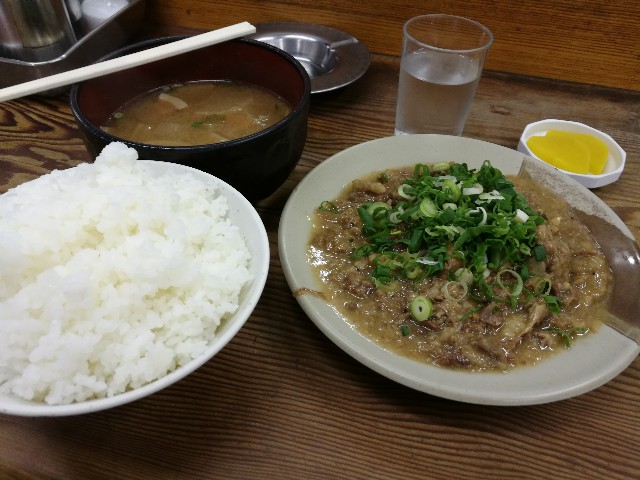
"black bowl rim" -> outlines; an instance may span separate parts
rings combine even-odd
[[[302,77],[304,85],[304,92],[299,102],[286,117],[273,125],[250,135],[223,142],[189,146],[166,146],[149,144],[132,141],[111,135],[88,121],[80,109],[78,103],[78,94],[83,82],[72,84],[70,92],[70,104],[73,115],[83,126],[93,134],[108,142],[122,142],[134,148],[161,151],[196,152],[205,151],[209,152],[247,143],[258,137],[264,136],[285,127],[289,120],[296,117],[305,110],[310,102],[311,88],[311,81],[307,71],[295,57],[283,50],[269,44],[248,38],[235,38],[227,41],[250,44],[263,49],[271,51],[285,58],[295,67]],[[150,39],[127,45],[104,56],[98,61],[103,61],[120,56],[132,50],[160,45],[190,37],[192,35],[174,35]]]

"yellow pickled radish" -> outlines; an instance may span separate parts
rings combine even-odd
[[[588,148],[590,154],[589,173],[592,174],[601,174],[605,168],[608,157],[608,148],[604,141],[590,134],[582,133],[565,132],[556,130],[550,130],[546,134],[556,137],[565,138],[570,137],[574,138],[583,144]]]
[[[533,136],[526,143],[532,153],[544,161],[558,168],[569,172],[581,174],[601,174],[605,167],[608,155],[608,148],[603,141],[590,134],[550,130],[543,136]]]
[[[546,135],[544,136],[533,136],[527,142],[528,147],[534,155],[555,167],[572,173],[585,174],[589,173],[590,153],[587,147],[573,138],[565,138]]]

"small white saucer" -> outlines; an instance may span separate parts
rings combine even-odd
[[[574,179],[587,188],[593,189],[608,185],[618,180],[624,169],[626,157],[626,153],[611,136],[601,131],[579,122],[554,119],[545,119],[527,125],[522,133],[517,150],[539,161],[545,162],[533,153],[527,146],[527,141],[533,136],[544,136],[548,130],[559,130],[567,132],[582,133],[589,134],[601,140],[607,145],[608,151],[608,157],[604,171],[600,174],[596,175],[590,174],[580,174],[559,169],[557,170],[563,173]]]

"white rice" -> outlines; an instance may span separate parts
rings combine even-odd
[[[146,163],[137,161],[137,153],[122,143],[109,144],[94,163],[52,173],[12,189],[0,198],[0,392],[50,404],[65,404],[115,395],[145,385],[199,356],[211,342],[221,321],[237,311],[241,288],[252,278],[248,269],[250,253],[236,226],[229,219],[227,201],[211,184],[187,172],[176,175],[154,175]]]

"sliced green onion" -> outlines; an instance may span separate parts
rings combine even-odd
[[[462,189],[462,194],[466,196],[474,195],[478,195],[482,193],[483,193],[483,186],[480,184],[475,184],[471,187],[467,187]]]
[[[379,278],[375,278],[374,281],[375,284],[378,289],[383,291],[388,292],[396,291],[398,288],[398,284],[396,281],[390,280],[391,279],[387,278],[384,280]]]
[[[550,312],[554,314],[559,313],[561,310],[561,305],[559,300],[556,296],[550,295],[546,295],[544,298],[546,304]]]
[[[414,168],[413,175],[414,178],[418,179],[422,177],[427,177],[431,176],[431,171],[430,171],[428,166],[424,164],[420,163],[417,163]]]
[[[403,219],[402,216],[405,212],[405,211],[402,205],[397,205],[395,211],[394,211],[389,215],[389,219],[392,223],[396,224],[401,223]]]
[[[451,242],[460,235],[459,230],[455,227],[448,225],[436,225],[433,229],[429,227],[425,228],[425,233],[433,237],[442,237],[442,232],[444,232]]]
[[[461,191],[457,184],[454,181],[446,179],[441,183],[441,187],[442,191],[446,194],[448,200],[453,201],[451,202],[456,202],[460,199],[461,195]]]
[[[381,253],[375,257],[375,259],[374,263],[377,265],[383,266],[387,266],[392,260],[392,254],[388,253]]]
[[[407,184],[401,184],[398,188],[397,192],[400,197],[407,199],[413,199],[416,197],[412,195],[407,193],[406,192],[407,189],[411,188],[411,186]]]
[[[525,223],[528,219],[529,217],[530,216],[520,209],[517,209],[515,217],[514,216],[514,221],[518,223]]]
[[[428,257],[422,257],[416,259],[416,262],[426,265],[435,265],[439,264],[439,261],[433,259]]]
[[[422,213],[427,217],[435,217],[438,212],[438,208],[434,201],[430,198],[426,197],[421,201],[419,208]]]
[[[481,304],[475,308],[468,311],[461,317],[460,322],[464,322],[476,313],[484,308],[484,305]]]
[[[551,326],[545,329],[544,330],[552,334],[560,336],[564,341],[566,348],[570,348],[572,343],[573,337],[575,335],[583,335],[589,332],[587,328],[580,327],[576,327],[569,329],[563,329]]]
[[[431,315],[433,310],[433,306],[431,300],[426,297],[422,296],[418,296],[413,299],[409,305],[409,309],[414,319],[421,322],[427,320]]]
[[[448,162],[441,162],[433,164],[432,169],[435,172],[442,172],[450,170],[451,166],[452,165]]]
[[[516,297],[522,292],[523,288],[523,282],[522,278],[516,271],[509,269],[504,269],[499,271],[496,277],[496,281],[501,288],[506,291],[509,291],[506,284],[502,280],[502,275],[507,274],[511,275],[516,281],[516,283],[513,289],[511,289],[510,294],[511,296]]]
[[[468,285],[472,283],[473,281],[473,273],[467,268],[459,268],[459,269],[455,271],[454,275],[457,280]]]
[[[444,297],[449,300],[460,301],[465,298],[468,292],[468,287],[466,283],[459,281],[450,281],[445,284],[442,288],[442,292]],[[462,293],[454,296],[451,292],[451,287],[457,287],[461,289]]]
[[[422,268],[416,264],[414,263],[413,265],[405,268],[405,275],[407,278],[412,280],[418,277],[419,277],[422,272]]]
[[[403,326],[402,326],[400,330],[402,335],[404,336],[408,336],[410,334],[410,330],[409,326],[405,325]]]
[[[490,191],[492,192],[481,193],[478,198],[481,200],[491,201],[496,200],[503,200],[505,197],[495,190]]]
[[[533,249],[533,254],[534,258],[538,261],[542,261],[546,260],[547,256],[546,248],[542,245],[538,244]]]
[[[538,295],[546,296],[551,292],[552,284],[551,280],[547,277],[541,277],[536,284],[534,293]]]
[[[394,224],[398,224],[402,221],[400,217],[402,213],[403,212],[397,211],[395,211],[389,214],[389,221]]]
[[[483,207],[479,207],[468,211],[466,215],[469,217],[477,213],[481,213],[482,215],[482,219],[478,224],[477,226],[483,226],[486,224],[488,216],[486,211]]]
[[[389,210],[392,208],[387,203],[381,202],[372,202],[365,205],[368,213],[373,216],[375,212],[381,209],[385,210]]]
[[[527,281],[530,277],[528,266],[526,264],[522,266],[519,273],[523,280],[523,281]]]
[[[340,212],[336,204],[330,201],[324,201],[319,205],[319,210],[327,212],[336,214]]]

